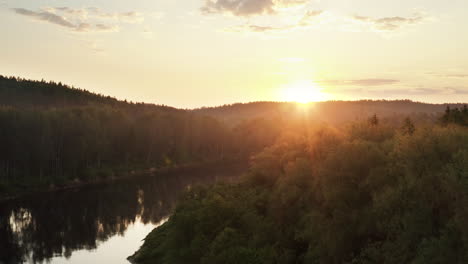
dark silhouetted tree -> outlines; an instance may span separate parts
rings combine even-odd
[[[416,129],[412,121],[412,120],[408,117],[404,119],[402,128],[403,134],[408,135],[413,135]]]

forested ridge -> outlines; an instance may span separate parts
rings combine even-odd
[[[36,81],[14,77],[10,77],[0,76],[0,105],[5,105],[19,107],[23,108],[32,107],[36,108],[41,107],[61,107],[82,106],[94,104],[105,104],[112,105],[117,104],[120,102],[113,97],[95,94],[85,90],[72,87],[51,81],[47,82],[43,80],[41,81]]]
[[[192,189],[184,195],[168,222],[148,235],[142,248],[130,259],[136,263],[207,263],[263,263],[337,263],[468,263],[468,127],[457,125],[463,111],[453,109],[440,116],[437,123],[416,125],[409,116],[398,123],[382,121],[377,115],[372,115],[365,121],[356,122],[340,127],[305,124],[301,128],[287,129],[274,144],[252,158],[250,171],[239,183]]]
[[[361,100],[359,101],[331,101],[314,103],[307,111],[308,115],[315,120],[319,122],[324,122],[336,125],[351,121],[364,120],[371,114],[376,114],[382,119],[392,119],[396,120],[404,118],[410,114],[415,121],[424,121],[434,122],[446,108],[448,106],[452,108],[462,108],[464,104],[431,104],[406,100]],[[286,118],[297,113],[304,112],[304,108],[299,106],[293,102],[254,102],[252,103],[240,103],[225,105],[217,107],[206,107],[194,109],[194,112],[215,117],[232,125],[235,125],[247,120],[262,118],[282,117]]]
[[[0,77],[0,196],[19,191],[43,186],[62,185],[71,182],[84,182],[129,175],[131,171],[174,167],[189,163],[199,163],[217,160],[236,159],[241,156],[243,150],[239,148],[232,132],[214,118],[164,106],[136,103],[130,103],[52,82],[41,82],[12,78]]]

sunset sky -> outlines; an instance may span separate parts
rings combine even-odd
[[[307,100],[407,99],[429,102],[468,102],[468,0],[310,0],[95,0],[0,0],[0,74],[59,81],[95,92],[135,101],[163,104],[185,108],[219,105],[234,102],[299,100],[307,94]]]

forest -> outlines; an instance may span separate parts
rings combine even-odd
[[[274,143],[288,126],[291,130],[299,129],[305,124],[329,123],[338,127],[350,121],[366,119],[370,113],[374,113],[387,122],[395,125],[411,113],[415,123],[438,123],[440,113],[446,106],[404,101],[368,101],[319,103],[308,109],[294,103],[278,102],[259,102],[229,105],[214,108],[178,109],[162,105],[128,102],[51,81],[36,81],[13,77],[0,76],[0,156],[0,197],[72,184],[91,182],[125,176],[140,172],[156,171],[160,169],[173,168],[189,164],[199,164],[232,160],[246,160],[253,154]],[[454,114],[460,105],[451,105]]]
[[[211,117],[163,106],[129,103],[52,82],[38,82],[14,78],[0,77],[0,196],[61,185],[65,185],[71,182],[86,182],[128,175],[132,172],[154,170],[174,167],[190,163],[198,163],[239,158],[242,150],[237,145],[232,133],[221,123]]]
[[[407,101],[334,101],[306,105],[284,102],[258,102],[197,109],[178,109],[162,105],[128,102],[58,83],[0,76],[0,198],[77,183],[88,183],[173,169],[196,164],[217,167],[237,161],[249,160],[249,172],[234,183],[192,188],[183,194],[168,222],[148,235],[142,248],[129,258],[136,263],[413,263],[468,263],[468,174],[468,107],[459,104],[443,105]],[[54,253],[38,247],[37,259],[47,259]],[[19,259],[23,250],[17,248]]]
[[[383,121],[376,115],[371,115],[367,121],[352,122],[339,128],[328,126],[305,126],[301,129],[290,130],[277,139],[276,143],[252,157],[249,173],[238,183],[196,188],[186,193],[168,222],[148,235],[142,248],[129,259],[136,263],[341,263],[468,263],[468,128],[459,124],[467,118],[466,111],[448,108],[435,124],[415,124],[409,117],[402,120],[399,125]]]

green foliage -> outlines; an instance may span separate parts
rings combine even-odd
[[[459,107],[453,108],[453,109],[448,106],[447,107],[444,114],[441,118],[442,123],[446,125],[451,123],[460,125],[464,126],[468,126],[468,109],[466,105],[464,105],[462,109],[457,108]]]
[[[239,183],[192,190],[181,200],[175,213],[165,225],[148,236],[142,248],[134,257],[137,263],[412,263],[468,263],[468,157],[468,130],[461,127],[412,127],[410,122],[405,122],[405,129],[393,128],[387,126],[358,123],[340,131],[326,128],[281,139],[275,144],[253,158],[249,176]]]
[[[408,117],[404,119],[404,122],[402,128],[402,133],[406,135],[413,135],[416,129],[414,124],[410,118]]]
[[[214,118],[161,106],[128,103],[59,84],[48,82],[37,82],[0,76],[0,181],[5,191],[14,192],[22,189],[26,191],[34,186],[62,185],[71,182],[82,182],[106,179],[128,175],[130,171],[137,170],[143,171],[151,168],[174,167],[183,164],[217,160],[235,159],[241,157],[246,149],[255,150],[255,147],[243,147],[238,144],[233,132]],[[1,197],[6,192],[0,192]]]

